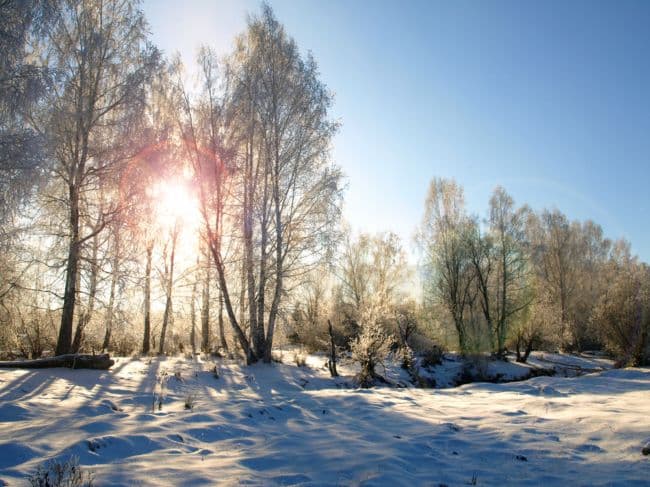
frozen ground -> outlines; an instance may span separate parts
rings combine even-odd
[[[111,371],[67,370],[0,370],[0,478],[9,485],[25,485],[27,475],[46,459],[78,456],[81,464],[94,472],[96,485],[389,485],[559,485],[650,485],[650,457],[641,456],[641,447],[650,440],[650,369],[609,370],[579,377],[539,377],[528,381],[505,384],[479,383],[449,389],[377,388],[366,391],[350,387],[350,376],[332,380],[322,368],[323,358],[310,356],[307,368],[286,364],[244,366],[216,361],[219,379],[212,372],[216,362],[175,358],[118,359]],[[605,361],[537,353],[532,361],[548,366],[549,359],[571,368],[596,369],[608,366]],[[437,374],[449,376],[454,360],[449,360]],[[393,367],[387,374],[395,381],[400,375]],[[342,372],[350,374],[353,370],[343,364]],[[184,409],[186,401],[194,403],[191,410]]]

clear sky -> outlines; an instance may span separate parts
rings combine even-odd
[[[626,237],[643,260],[650,263],[650,1],[421,1],[271,0],[269,4],[303,51],[311,50],[320,66],[322,79],[335,94],[334,116],[343,123],[334,143],[333,156],[349,178],[344,214],[354,230],[374,231],[392,230],[401,236],[407,249],[412,246],[412,236],[422,216],[428,182],[435,176],[452,177],[464,186],[470,211],[484,216],[492,189],[500,183],[519,204],[527,203],[536,209],[557,207],[572,219],[591,219],[602,225],[608,238]],[[259,11],[259,2],[246,0],[145,0],[144,5],[155,43],[169,54],[179,50],[186,64],[191,64],[198,45],[206,42],[225,55],[231,48],[233,36],[245,28],[246,13]]]

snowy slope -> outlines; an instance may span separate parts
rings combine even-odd
[[[47,458],[77,455],[81,464],[95,473],[96,485],[439,485],[549,485],[649,485],[650,457],[641,456],[641,448],[650,438],[650,369],[611,370],[575,378],[545,377],[509,384],[482,383],[441,390],[382,388],[362,390],[349,387],[350,377],[330,380],[317,357],[307,361],[314,368],[280,364],[241,367],[233,363],[216,362],[219,378],[213,375],[214,362],[165,357],[150,359],[119,358],[111,371],[74,371],[65,369],[0,371],[0,478],[10,485],[24,485],[26,476]],[[189,396],[194,402],[192,411],[184,408]],[[158,398],[162,395],[162,409],[158,410]]]

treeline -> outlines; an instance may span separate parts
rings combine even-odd
[[[328,341],[326,321],[334,322],[340,346],[354,347],[361,340],[380,357],[396,349],[407,366],[413,352],[432,352],[438,344],[468,355],[491,353],[496,359],[505,359],[508,352],[514,352],[517,361],[526,362],[531,351],[539,349],[570,352],[605,351],[624,365],[642,365],[650,362],[650,267],[631,254],[629,243],[623,240],[612,241],[604,236],[600,226],[591,221],[571,221],[558,210],[536,212],[526,206],[517,207],[504,188],[497,187],[492,194],[485,217],[470,215],[465,206],[463,189],[454,180],[435,179],[431,182],[425,204],[423,221],[417,233],[420,256],[421,299],[416,301],[408,286],[414,281],[396,236],[389,234],[345,239],[332,269],[334,278],[324,282],[321,276],[303,288],[304,296],[298,300],[290,322],[295,342],[322,349]]]
[[[332,343],[349,350],[361,362],[369,383],[374,377],[374,366],[392,350],[409,366],[415,351],[439,352],[439,344],[468,354],[490,352],[501,359],[511,350],[524,362],[532,349],[607,350],[623,363],[640,364],[648,361],[650,282],[648,266],[633,257],[626,242],[606,240],[598,224],[571,222],[558,211],[537,212],[516,205],[503,189],[495,190],[484,218],[467,214],[461,189],[454,181],[433,180],[418,233],[420,269],[411,269],[396,235],[354,235],[339,224],[343,184],[341,171],[330,159],[330,145],[339,125],[328,116],[333,97],[319,78],[316,61],[302,54],[267,5],[254,15],[228,55],[220,59],[209,46],[199,49],[196,61],[197,83],[189,86],[181,62],[167,59],[148,39],[146,21],[135,0],[10,0],[0,3],[0,189],[2,220],[0,235],[0,351],[22,355],[110,350],[121,354],[182,351],[239,352],[248,362],[269,361],[276,338],[323,350]],[[185,187],[198,200],[198,228],[187,223],[194,218],[180,200],[174,213],[161,214],[161,192],[171,180]],[[413,292],[413,278],[420,276],[422,292]]]
[[[536,212],[525,206],[518,207],[503,188],[497,187],[491,196],[485,218],[467,213],[462,188],[454,180],[433,179],[425,203],[424,217],[417,235],[421,258],[420,265],[422,293],[418,303],[408,291],[412,278],[398,240],[394,235],[360,236],[357,240],[345,240],[333,267],[334,278],[328,284],[319,277],[303,289],[305,295],[299,299],[292,315],[293,341],[323,349],[327,341],[327,319],[334,323],[340,345],[354,348],[360,342],[366,343],[364,353],[383,358],[390,350],[397,351],[407,367],[414,351],[432,353],[438,344],[468,355],[491,353],[495,358],[505,359],[508,352],[514,352],[516,360],[525,362],[533,349],[570,352],[605,351],[623,365],[644,365],[650,362],[650,267],[633,256],[627,241],[606,239],[600,226],[591,221],[571,221],[558,210]]]
[[[648,362],[650,321],[650,268],[631,254],[629,244],[622,240],[613,242],[603,236],[601,227],[592,222],[571,222],[559,210],[535,212],[526,207],[516,207],[512,198],[500,187],[495,190],[489,202],[489,209],[484,219],[468,215],[464,205],[463,190],[454,181],[435,179],[431,184],[426,202],[425,215],[419,237],[427,273],[425,290],[427,305],[446,314],[455,329],[461,351],[489,349],[502,358],[509,346],[516,350],[518,360],[525,360],[532,349],[541,347],[569,351],[597,350],[606,349],[615,354],[622,362],[639,365]]]

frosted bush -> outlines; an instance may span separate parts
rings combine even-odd
[[[382,364],[384,360],[390,352],[394,341],[393,337],[385,332],[378,319],[382,315],[380,306],[367,306],[361,314],[361,332],[357,338],[351,341],[351,350],[353,359],[359,362],[361,369],[357,378],[361,387],[370,387],[374,384],[376,380],[382,378],[377,374],[375,369],[377,365]]]
[[[40,465],[34,474],[29,477],[29,482],[32,487],[91,487],[93,484],[93,475],[89,472],[84,472],[82,467],[79,464],[78,458],[73,456],[64,462],[52,460],[44,465]]]

